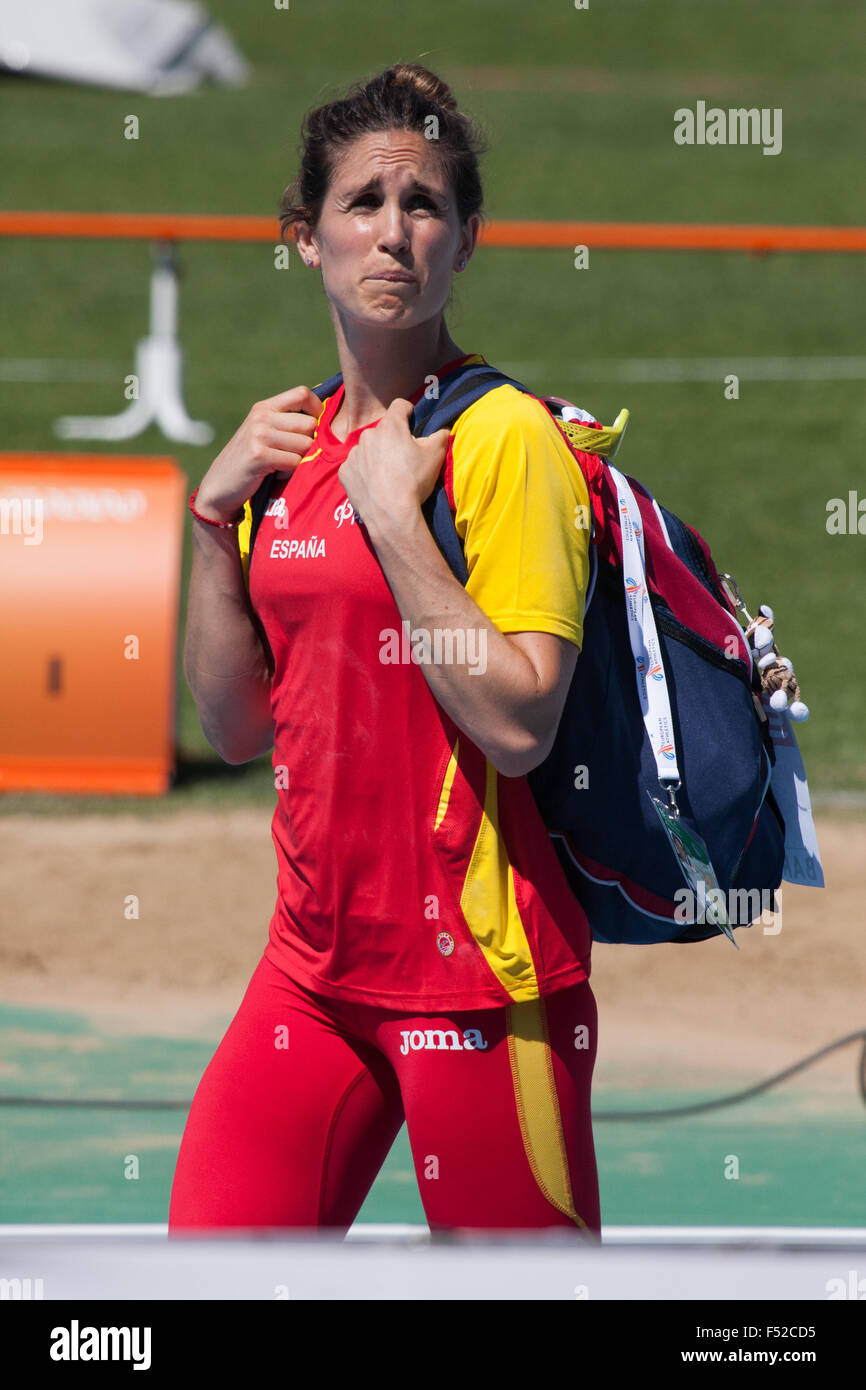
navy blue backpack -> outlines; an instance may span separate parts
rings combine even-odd
[[[730,598],[701,536],[603,458],[615,452],[622,429],[602,429],[591,417],[558,397],[538,398],[550,410],[585,477],[590,495],[590,579],[586,601],[583,642],[554,746],[545,761],[528,775],[529,785],[571,887],[599,941],[645,944],[666,941],[701,941],[721,934],[710,913],[682,914],[684,876],[648,791],[680,811],[704,838],[721,891],[741,889],[740,900],[765,904],[783,878],[786,827],[769,783],[775,757],[760,677]],[[436,394],[417,403],[408,424],[419,437],[452,425],[462,411],[488,391],[506,383],[533,396],[534,392],[485,363],[462,365],[439,379]],[[465,585],[468,570],[441,477],[424,507],[426,520],[452,572]],[[647,710],[663,687],[667,735],[650,740]],[[253,498],[250,550],[270,493],[267,477]],[[314,389],[321,400],[338,389],[343,379],[338,373]],[[650,626],[652,639],[637,645],[635,616]],[[763,907],[751,906],[733,925],[749,925]]]

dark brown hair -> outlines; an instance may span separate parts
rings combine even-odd
[[[390,130],[411,130],[423,134],[430,117],[436,117],[438,138],[430,141],[452,186],[461,225],[475,213],[482,214],[483,193],[477,161],[487,151],[480,129],[472,119],[459,111],[448,84],[418,63],[393,65],[368,81],[355,83],[344,97],[307,112],[303,122],[298,176],[284,191],[278,208],[283,242],[294,225],[305,221],[314,231],[338,157],[354,141],[365,134]]]

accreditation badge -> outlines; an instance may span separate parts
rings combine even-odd
[[[706,921],[719,927],[738,950],[724,905],[724,897],[710,859],[706,843],[691,821],[679,808],[674,809],[646,790],[656,810],[687,884],[694,895],[696,906],[695,921]]]

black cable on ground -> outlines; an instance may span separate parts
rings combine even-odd
[[[627,1121],[669,1119],[699,1113],[740,1103],[766,1091],[801,1071],[830,1053],[860,1039],[862,1045],[858,1068],[858,1087],[862,1100],[866,1105],[866,1028],[855,1032],[827,1045],[777,1074],[744,1090],[712,1100],[678,1107],[649,1110],[593,1111],[592,1121]],[[186,1100],[28,1097],[30,1096],[0,1096],[0,1105],[7,1106],[50,1108],[114,1109],[127,1111],[188,1110],[192,1101]]]
[[[689,1115],[740,1103],[769,1089],[796,1074],[826,1055],[857,1040],[863,1040],[858,1067],[858,1087],[862,1100],[866,1105],[866,1030],[859,1030],[826,1046],[766,1080],[744,1090],[717,1099],[684,1106],[643,1111],[609,1111],[593,1112],[593,1120],[617,1121],[665,1119]]]
[[[191,1104],[190,1100],[166,1100],[91,1098],[34,1097],[0,1096],[0,1105],[11,1106],[50,1108],[54,1107],[63,1108],[106,1109],[151,1111],[158,1110],[188,1110]]]

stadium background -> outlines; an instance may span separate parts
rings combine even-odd
[[[751,607],[774,605],[780,650],[791,657],[813,718],[797,730],[813,796],[827,887],[823,892],[783,885],[783,931],[739,933],[739,954],[724,939],[687,948],[595,948],[593,982],[601,1012],[596,1111],[684,1104],[741,1088],[866,1024],[862,863],[866,854],[862,535],[828,536],[826,502],[864,484],[866,421],[863,257],[590,250],[590,269],[575,271],[570,251],[481,248],[456,286],[448,321],[455,340],[536,388],[571,398],[607,422],[626,404],[632,421],[618,462],[701,530]],[[293,173],[302,112],[396,60],[421,60],[444,77],[490,139],[483,171],[488,217],[864,225],[862,72],[866,18],[847,2],[628,0],[615,6],[442,0],[434,6],[299,0],[286,11],[211,3],[253,65],[252,85],[162,100],[2,76],[2,208],[271,214]],[[178,662],[178,782],[164,799],[0,796],[4,853],[0,867],[0,1089],[5,1094],[188,1099],[258,960],[273,904],[275,865],[268,831],[274,796],[269,758],[228,768],[206,744]],[[680,1120],[596,1125],[605,1223],[866,1225],[866,1121],[850,1046],[756,1101]],[[146,330],[150,248],[145,241],[7,240],[0,247],[0,387],[4,449],[62,449],[50,429],[58,415],[120,411],[134,343]],[[186,243],[181,249],[185,396],[191,416],[215,425],[214,446],[176,447],[152,429],[122,451],[174,455],[194,485],[255,400],[301,382],[313,385],[338,368],[321,282],[298,262],[278,273],[269,244]],[[163,1221],[184,1113],[6,1108],[0,1221]],[[783,152],[766,158],[759,147],[677,147],[673,110],[697,102],[783,109]],[[367,1221],[423,1221],[404,1130],[361,1215]],[[141,919],[126,922],[121,905],[128,892],[140,894]],[[722,377],[739,373],[739,400],[725,400]],[[122,138],[126,114],[140,116],[139,140]],[[139,1179],[124,1177],[127,1155],[139,1156]],[[39,380],[15,365],[44,359]],[[181,626],[190,561],[187,521]]]

